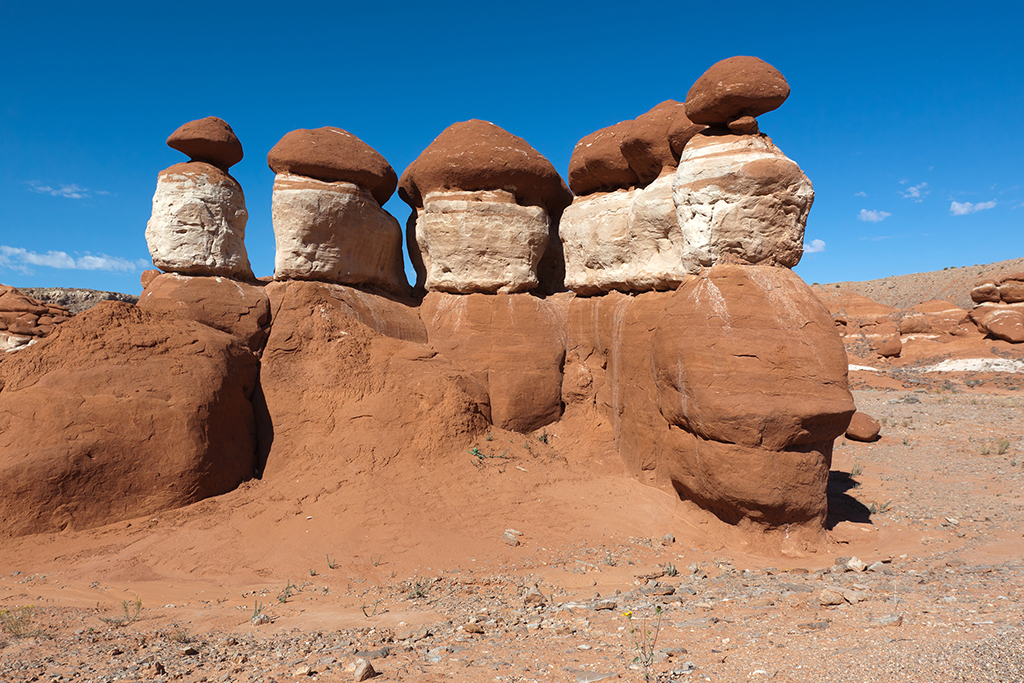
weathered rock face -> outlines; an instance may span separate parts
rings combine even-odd
[[[646,186],[662,175],[666,169],[676,169],[683,148],[692,137],[707,127],[700,124],[695,124],[686,117],[684,104],[668,99],[633,120],[623,134],[620,151],[636,174],[641,186]]]
[[[149,283],[139,299],[138,307],[158,317],[176,320],[192,320],[225,332],[239,339],[252,351],[258,354],[261,350],[268,334],[270,322],[269,300],[262,287],[219,277],[198,277],[173,274],[160,274]]]
[[[755,117],[778,108],[788,98],[790,91],[789,85],[778,70],[756,57],[738,56],[720,61],[708,69],[691,87],[685,103],[687,115],[691,121],[702,124],[724,126],[742,117]]]
[[[485,244],[472,244],[450,230],[463,222],[477,236],[495,233],[480,228],[479,213],[489,211],[503,217],[496,223],[513,226],[532,224],[523,238],[534,244],[533,212],[515,212],[511,205],[499,207],[493,204],[508,204],[507,195],[514,197],[514,204],[522,208],[540,207],[546,215],[548,238],[533,276],[545,292],[562,289],[561,244],[557,236],[558,218],[573,196],[550,162],[523,140],[489,122],[473,120],[454,124],[443,131],[403,173],[399,183],[399,195],[414,211],[407,226],[410,259],[417,272],[417,289],[427,287],[427,260],[435,273],[458,273],[459,283],[446,285],[445,291],[525,291],[529,277],[494,285],[493,277],[505,265],[482,262],[479,275],[458,263],[446,264],[442,255],[468,249],[478,253],[488,252],[488,259],[497,252]],[[452,209],[461,215],[450,220],[433,217],[431,231],[450,235],[457,241],[446,247],[432,237],[424,241],[438,251],[434,254],[421,255],[419,219],[427,209],[425,198],[436,193],[435,211]],[[511,253],[516,263],[521,262],[520,249]],[[450,203],[445,194],[452,192],[460,196]],[[493,206],[468,206],[462,202],[476,202]],[[451,275],[435,281],[452,282],[456,276]],[[510,270],[510,275],[519,273],[518,267]]]
[[[672,173],[668,172],[644,188],[596,194],[577,198],[563,214],[559,229],[566,263],[566,286],[577,294],[589,295],[614,289],[622,291],[645,291],[671,289],[678,285],[689,272],[695,272],[700,266],[684,257],[685,244],[676,219],[675,206],[672,199]]]
[[[518,205],[510,192],[498,190],[470,192],[432,192],[426,196],[423,209],[416,211],[415,236],[425,275],[425,290],[459,293],[484,292],[522,292],[534,289],[539,283],[537,268],[548,244],[550,230],[548,214],[540,207]]]
[[[632,125],[634,121],[624,121],[609,127],[601,129],[582,138],[576,145],[570,160],[568,172],[569,188],[578,196],[587,195],[599,191],[611,191],[638,185],[639,181],[638,177],[620,150],[626,132]]]
[[[996,304],[986,303],[978,306],[970,312],[970,318],[982,332],[1011,343],[1024,343],[1024,304],[1017,303],[1007,304]]]
[[[14,288],[0,285],[0,353],[23,348],[35,341],[50,334],[56,326],[67,321],[71,315],[67,309],[62,306],[42,303]]]
[[[489,413],[486,389],[476,378],[426,345],[426,332],[414,307],[339,285],[296,281],[268,284],[274,322],[262,359],[261,383],[273,424],[272,438],[261,438],[261,444],[273,442],[268,452],[260,453],[265,462],[264,480],[294,476],[297,467],[313,467],[325,460],[343,464],[355,476],[368,476],[375,468],[400,458],[428,468],[433,460],[464,449],[466,441],[485,430]],[[342,482],[325,482],[325,486],[337,487]]]
[[[488,296],[479,293],[463,296],[432,292],[428,294],[421,305],[420,314],[426,327],[430,345],[440,353],[455,362],[464,364],[488,391],[491,421],[496,427],[521,432],[530,432],[556,421],[561,415],[562,368],[565,357],[565,325],[568,298],[563,295],[541,299],[525,294]]]
[[[633,297],[617,294],[574,300],[570,310],[570,333],[563,389],[569,415],[590,402],[612,425],[624,462],[636,477],[671,486],[683,498],[694,501],[732,524],[747,519],[770,527],[788,524],[821,524],[826,510],[825,489],[833,439],[844,432],[855,409],[846,384],[846,357],[827,310],[799,278],[786,269],[716,265],[698,277],[689,277],[675,293],[646,293]]]
[[[208,117],[185,123],[169,136],[166,142],[168,146],[189,156],[191,160],[209,163],[227,172],[229,167],[241,161],[243,157],[242,145],[229,125],[219,117]]]
[[[275,278],[316,280],[343,284],[376,286],[393,293],[403,295],[409,292],[403,265],[401,228],[396,219],[383,209],[367,191],[350,182],[326,182],[301,176],[279,174],[273,183],[272,216],[276,243]]]
[[[129,304],[104,303],[62,324],[60,333],[4,359],[0,401],[0,515],[5,521],[0,534],[6,536],[85,528],[180,506],[230,490],[252,475],[256,449],[254,412],[250,401],[257,383],[257,359],[245,346],[227,334],[193,322],[163,321]]]
[[[789,159],[765,136],[742,136],[704,133],[693,138],[684,150],[673,183],[673,196],[677,210],[677,218],[686,246],[686,256],[706,266],[725,260],[760,265],[795,266],[802,256],[804,229],[814,195],[811,183],[796,164]]]
[[[268,152],[268,166],[277,174],[304,176],[330,183],[343,182],[357,185],[370,193],[379,205],[383,206],[394,192],[397,182],[396,173],[383,156],[356,136],[339,128],[325,127],[311,130],[299,129],[288,133]]]
[[[219,276],[245,280],[254,280],[244,243],[247,215],[242,188],[230,175],[213,165],[203,162],[187,162],[170,167],[159,174],[152,213],[145,232],[147,242],[154,264],[163,271],[185,274]]]

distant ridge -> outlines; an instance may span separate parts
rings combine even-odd
[[[972,309],[974,305],[970,298],[970,291],[976,281],[986,277],[1000,277],[1011,273],[1024,271],[1024,257],[994,263],[950,268],[937,271],[909,274],[859,282],[842,282],[811,286],[818,291],[833,293],[838,292],[858,294],[879,303],[895,308],[904,309],[929,300],[938,299],[949,301],[964,309]]]
[[[135,304],[138,300],[139,296],[114,292],[75,288],[44,287],[40,288],[22,288],[17,289],[24,294],[44,303],[51,303],[63,306],[73,313],[80,313],[93,307],[102,301],[120,301]]]

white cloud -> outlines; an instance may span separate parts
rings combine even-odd
[[[803,253],[817,253],[824,252],[827,244],[822,240],[818,239],[814,239],[808,243],[804,243]]]
[[[76,184],[64,185],[63,184],[56,188],[48,185],[43,185],[35,181],[29,181],[28,184],[31,191],[42,194],[48,194],[54,196],[73,199],[85,199],[90,198],[90,189],[81,187]],[[102,195],[110,194],[106,191],[96,191],[95,194]]]
[[[957,216],[966,215],[993,208],[997,205],[996,200],[986,201],[975,204],[970,202],[960,202],[952,201],[950,208],[951,214]]]
[[[862,209],[858,215],[858,219],[865,222],[872,222],[876,223],[882,221],[891,215],[891,213],[878,210],[870,210]]]
[[[31,272],[26,266],[40,266],[58,269],[65,269],[116,272],[135,272],[149,267],[149,262],[143,259],[131,260],[102,254],[94,255],[88,252],[76,258],[63,251],[47,251],[44,255],[21,248],[0,245],[0,268],[7,268],[25,273]]]
[[[866,197],[868,196],[866,192],[860,191],[856,193],[855,192],[855,196],[860,197]]]
[[[927,185],[926,181],[919,184],[908,188],[904,191],[900,191],[901,196],[905,198],[912,199],[916,202],[921,202],[925,196],[929,195],[929,190],[926,189]]]

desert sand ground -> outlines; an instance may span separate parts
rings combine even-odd
[[[977,357],[976,349],[910,347],[902,360],[852,359],[851,382],[858,408],[883,421],[882,439],[872,444],[837,440],[830,479],[828,531],[816,545],[788,544],[784,536],[767,541],[725,526],[658,488],[627,479],[618,460],[578,448],[583,436],[560,432],[558,425],[528,436],[495,430],[471,446],[489,458],[456,451],[446,462],[397,469],[384,462],[330,481],[316,463],[297,469],[294,483],[252,481],[231,493],[178,510],[89,530],[7,540],[0,548],[0,681],[353,681],[356,659],[370,660],[381,681],[549,681],[644,680],[646,660],[651,678],[664,681],[1020,681],[1024,679],[1024,352],[1002,342],[982,348],[989,365],[966,365],[968,372],[935,372],[937,362]]]

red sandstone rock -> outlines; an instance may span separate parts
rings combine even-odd
[[[143,271],[140,277],[140,282],[144,290],[157,276],[161,275],[161,271],[154,269],[148,269]]]
[[[677,167],[682,149],[692,136],[703,130],[705,126],[693,123],[686,117],[684,104],[668,99],[634,119],[623,133],[620,149],[630,166],[637,176],[641,185],[647,185],[655,180],[664,170]]]
[[[1011,343],[1019,343],[1024,342],[1024,304],[981,304],[970,312],[970,318],[982,332]]]
[[[422,208],[424,195],[436,191],[456,190],[471,191],[506,190],[513,193],[520,204],[544,207],[555,224],[563,209],[573,200],[570,191],[551,163],[524,140],[489,122],[477,120],[454,123],[444,130],[403,173],[399,185],[399,194],[406,203],[415,208]]]
[[[872,442],[878,440],[881,426],[879,422],[865,413],[858,411],[854,413],[849,426],[845,433],[846,437],[854,441],[867,442]]]
[[[274,323],[262,357],[261,384],[273,423],[272,435],[261,439],[261,446],[273,438],[269,452],[260,451],[265,463],[264,481],[292,479],[300,468],[320,468],[319,462],[330,462],[333,470],[355,477],[370,476],[375,467],[431,467],[436,460],[464,452],[468,441],[486,429],[489,412],[486,390],[478,379],[425,344],[426,335],[412,302],[393,301],[339,285],[300,281],[268,284]],[[324,482],[333,487],[345,482]]]
[[[140,296],[137,306],[156,316],[177,320],[192,320],[228,333],[244,342],[251,351],[259,353],[268,334],[270,319],[269,300],[262,287],[218,277],[195,277],[172,274],[162,274],[152,280]]]
[[[998,286],[999,296],[1002,303],[1019,303],[1024,302],[1024,273],[1015,273],[1002,278]]]
[[[168,146],[189,156],[192,161],[204,161],[225,170],[243,159],[242,145],[229,125],[220,118],[211,116],[185,123],[171,134],[165,142]]]
[[[59,334],[3,358],[0,401],[0,535],[7,536],[86,528],[180,506],[230,490],[252,475],[255,450],[255,420],[251,398],[257,384],[257,358],[242,344],[225,333],[191,322],[163,321],[129,304],[105,302],[64,324]]]
[[[898,329],[893,329],[891,334],[886,334],[876,341],[873,345],[873,350],[881,357],[899,357],[902,351],[902,343],[900,338]],[[887,332],[889,328],[895,326],[885,326]]]
[[[731,132],[742,135],[755,135],[759,133],[759,127],[755,118],[751,116],[744,116],[728,123],[728,127]]]
[[[637,185],[639,181],[637,174],[630,166],[620,149],[620,145],[624,142],[626,133],[632,125],[633,121],[625,121],[596,131],[582,138],[576,145],[569,163],[568,176],[569,188],[578,196],[585,195],[600,191],[611,191]]]
[[[355,184],[369,192],[380,205],[385,204],[394,192],[397,182],[397,175],[388,162],[378,152],[354,135],[339,128],[326,127],[317,129],[299,129],[287,133],[268,153],[268,165],[274,172],[305,176],[327,182],[345,181]]]
[[[692,122],[722,127],[742,117],[755,117],[778,108],[789,96],[790,88],[782,74],[772,66],[755,57],[737,56],[720,61],[708,69],[691,87],[685,103],[687,115]]]
[[[975,284],[970,293],[971,298],[975,303],[992,302],[998,303],[1000,299],[998,284],[995,280],[988,279],[979,281]]]
[[[441,293],[429,293],[419,308],[431,346],[455,363],[461,363],[478,378],[488,391],[492,424],[500,428],[529,433],[555,421],[561,416],[562,366],[565,358],[564,327],[565,313],[552,297],[542,299],[526,294],[500,294],[491,296],[482,294],[456,295]]]

